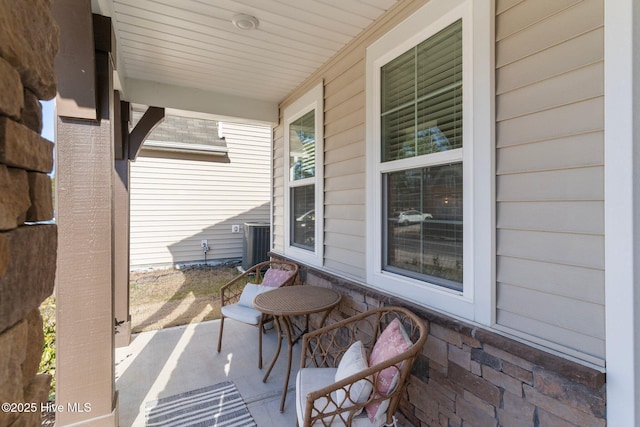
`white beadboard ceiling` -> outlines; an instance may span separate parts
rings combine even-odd
[[[173,98],[177,105],[158,105],[169,107],[184,108],[188,97],[195,98],[192,106],[195,111],[214,112],[215,108],[206,108],[206,95],[228,104],[236,102],[245,105],[245,111],[251,111],[250,106],[276,106],[289,93],[394,4],[398,0],[93,0],[92,6],[95,13],[111,16],[117,40],[118,77],[127,99],[133,102],[170,104]],[[247,31],[237,29],[232,23],[232,18],[239,13],[252,15],[259,20],[258,29]],[[168,96],[159,96],[164,89]]]

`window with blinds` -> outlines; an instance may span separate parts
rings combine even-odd
[[[459,20],[390,62],[381,68],[381,112],[382,162],[409,158],[462,147],[462,20]]]
[[[315,243],[315,186],[314,182],[315,172],[316,133],[315,128],[315,110],[311,110],[291,123],[289,127],[289,153],[290,218],[290,245],[313,251]]]
[[[383,269],[392,272],[456,290],[462,290],[463,264],[463,205],[462,128],[463,124],[462,79],[462,20],[460,19],[381,67],[380,108],[383,217]],[[437,154],[445,151],[451,152],[444,164]],[[393,167],[387,170],[385,163],[394,161]]]
[[[311,110],[300,118],[292,122],[289,127],[289,142],[290,146],[289,151],[290,177],[290,181],[294,181],[307,178],[315,177],[315,110]]]

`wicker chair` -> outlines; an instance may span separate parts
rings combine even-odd
[[[316,426],[372,426],[395,425],[395,413],[409,379],[412,367],[427,338],[427,327],[417,316],[408,310],[398,307],[384,307],[359,314],[304,335],[303,340],[301,367],[296,380],[296,396],[297,424],[305,427]],[[382,332],[394,319],[398,319],[406,332],[405,338],[407,349],[383,362],[377,363],[360,371],[336,381],[336,373],[345,352],[357,341],[361,341],[367,358]],[[394,379],[386,394],[377,393],[380,383],[390,372]],[[357,383],[361,388],[364,383],[368,387],[361,398],[357,400],[352,397]],[[377,413],[370,405],[385,405]],[[374,418],[372,422],[365,410],[366,406]],[[385,375],[380,373],[386,369]]]
[[[223,331],[225,318],[229,318],[259,327],[258,339],[259,343],[258,356],[258,367],[262,370],[262,334],[264,330],[264,325],[269,319],[252,306],[252,300],[256,293],[250,294],[248,284],[254,285],[259,284],[274,288],[296,284],[299,267],[294,263],[283,261],[270,260],[257,264],[224,285],[220,288],[221,312],[220,327],[217,351],[221,352]],[[254,286],[251,291],[256,292]]]

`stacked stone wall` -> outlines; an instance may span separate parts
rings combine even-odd
[[[404,301],[319,270],[301,266],[301,277],[303,284],[330,287],[344,294],[340,306],[332,311],[327,322],[333,322],[376,307],[394,305],[404,306],[422,317],[429,329],[429,335],[421,354],[415,363],[410,381],[396,416],[404,426],[435,427],[537,427],[542,426],[565,427],[605,427],[606,420],[605,373],[503,336],[412,305]],[[320,326],[314,323],[320,319],[312,319],[312,326]]]
[[[50,14],[51,0],[0,0],[0,405],[0,426],[41,426],[41,404],[47,400],[50,381],[49,375],[37,374],[43,348],[42,320],[39,310],[40,303],[53,292],[57,245],[56,225],[41,223],[53,219],[52,185],[49,174],[53,166],[53,144],[40,136],[42,128],[42,112],[39,100],[47,100],[56,96],[56,81],[54,69],[54,58],[58,49],[58,28]]]

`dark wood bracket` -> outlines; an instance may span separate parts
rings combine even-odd
[[[156,107],[150,106],[145,112],[134,128],[129,134],[128,139],[128,148],[129,146],[128,157],[131,160],[135,160],[143,143],[156,126],[160,124],[164,120],[165,114],[165,109],[161,107]]]

